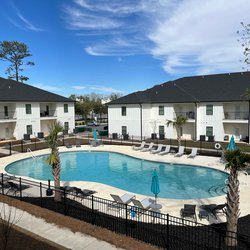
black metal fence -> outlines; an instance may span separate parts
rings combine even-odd
[[[48,145],[45,139],[34,138],[28,141],[24,140],[20,140],[4,142],[0,142],[0,157],[7,156],[16,153],[26,152],[30,150],[34,151],[48,148]],[[185,147],[185,153],[188,154],[190,153],[192,148],[194,147],[198,148],[198,154],[202,155],[213,156],[221,156],[221,149],[215,149],[216,142],[198,141],[186,140],[182,140],[181,144]],[[99,136],[98,139],[102,144],[113,145],[133,145],[138,144],[142,141],[138,137],[130,136],[127,138],[122,135],[116,134],[115,137],[112,133],[107,136]],[[89,144],[90,140],[94,138],[92,133],[79,134],[71,135],[67,135],[62,138],[58,141],[59,146],[64,146],[69,144],[74,145],[84,145]],[[178,144],[177,140],[169,139],[162,139],[164,140],[145,138],[144,136],[143,141],[150,142],[154,142],[155,146],[159,144],[170,145],[171,147],[171,152],[177,152],[178,148]],[[237,148],[241,148],[243,151],[250,152],[250,145],[245,143],[240,143],[242,144],[237,144]],[[221,146],[225,149],[227,146],[228,142],[219,142]]]
[[[138,240],[166,249],[182,250],[189,249],[191,250],[196,249],[198,250],[209,249],[213,250],[218,249],[224,250],[231,249],[250,249],[250,236],[242,235],[232,233],[230,237],[227,238],[229,242],[238,241],[237,247],[232,248],[225,244],[226,234],[225,228],[221,225],[217,226],[210,225],[205,225],[191,221],[150,210],[143,209],[133,206],[119,203],[92,195],[90,190],[83,190],[80,192],[72,187],[62,187],[59,191],[48,183],[36,182],[21,178],[1,174],[0,178],[0,194],[7,195],[29,203],[49,209],[58,213],[78,219],[94,225],[108,229],[117,233],[132,237]],[[62,198],[60,202],[54,202],[54,196],[55,192],[60,192]]]

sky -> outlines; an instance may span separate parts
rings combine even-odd
[[[68,97],[72,94],[81,95],[92,93],[107,95],[114,93],[125,95],[132,92],[146,89],[158,84],[186,76],[201,75],[242,71],[244,56],[237,31],[242,29],[241,22],[250,23],[250,0],[88,0],[0,0],[0,41],[17,41],[26,43],[32,55],[29,60],[34,62],[36,66],[24,68],[23,74],[29,77],[28,84]],[[6,78],[5,70],[8,66],[8,62],[0,61],[0,76]]]

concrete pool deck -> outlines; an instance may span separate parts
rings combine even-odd
[[[219,170],[224,171],[225,165],[220,162],[220,158],[204,156],[197,156],[193,159],[189,158],[185,155],[181,157],[176,157],[172,154],[162,156],[155,154],[151,154],[148,152],[142,152],[133,150],[130,146],[121,146],[107,145],[95,147],[91,147],[87,145],[83,145],[79,148],[74,147],[70,148],[62,147],[59,148],[60,152],[79,151],[107,151],[121,153],[141,159],[166,163],[171,163],[186,164],[209,167]],[[168,213],[173,216],[180,217],[180,210],[184,204],[196,204],[196,213],[198,216],[199,206],[203,204],[221,204],[226,202],[226,195],[204,199],[191,199],[187,200],[173,199],[168,199],[161,198],[160,194],[156,202],[162,205],[161,213]],[[82,188],[91,189],[97,191],[96,196],[107,199],[112,200],[110,196],[111,193],[120,195],[130,192],[99,183],[94,182],[76,181],[66,181],[61,183],[65,185],[76,186]],[[241,216],[249,215],[250,209],[249,189],[250,181],[250,176],[246,176],[243,174],[239,174],[240,188],[240,206]],[[0,172],[5,172],[4,170],[5,166],[12,162],[38,155],[49,153],[49,149],[17,154],[3,158],[1,158],[0,167]],[[209,223],[215,223],[224,222],[226,219],[224,215],[219,215],[217,221],[214,217],[210,217]],[[147,196],[135,193],[137,199],[141,200]],[[197,215],[197,221],[208,225],[208,221],[205,219],[200,220]],[[26,177],[23,178],[34,180],[33,179]],[[154,198],[152,194],[152,198]]]

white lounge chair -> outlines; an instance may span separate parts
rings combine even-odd
[[[159,155],[164,155],[169,153],[170,151],[170,145],[166,145],[165,150],[160,152],[159,151]]]
[[[133,146],[132,149],[135,150],[139,150],[143,149],[146,143],[147,142],[143,141],[142,142],[140,146]]]
[[[192,148],[192,152],[186,157],[190,158],[195,158],[197,154],[197,148]]]
[[[151,199],[150,198],[146,198],[141,201],[135,199],[131,199],[132,202],[136,207],[144,209],[149,209],[151,207],[152,203]]]
[[[184,153],[184,146],[180,146],[179,149],[178,153],[175,154],[175,157],[181,157]]]
[[[144,152],[151,151],[154,145],[154,143],[152,142],[150,143],[148,148],[145,148],[141,149],[141,152]]]
[[[161,152],[163,145],[161,144],[159,144],[157,148],[158,149],[152,150],[151,151],[150,153],[155,154]]]
[[[112,194],[110,194],[112,198],[113,198],[115,202],[124,204],[128,204],[130,203],[132,198],[135,198],[135,195],[126,193],[124,195],[120,196]]]

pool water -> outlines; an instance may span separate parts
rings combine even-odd
[[[153,170],[156,169],[159,177],[160,187],[161,192],[158,197],[177,199],[185,199],[206,198],[223,195],[225,191],[225,180],[229,176],[226,173],[216,170],[204,167],[162,163],[142,160],[121,154],[108,152],[85,152],[72,152],[60,153],[61,163],[61,180],[66,181],[88,181],[102,183],[125,190],[130,192],[142,194],[148,196],[153,196],[150,190]],[[4,169],[11,174],[30,177],[41,180],[53,179],[51,172],[51,168],[46,162],[48,155],[37,156],[36,159],[30,158],[11,163]]]

